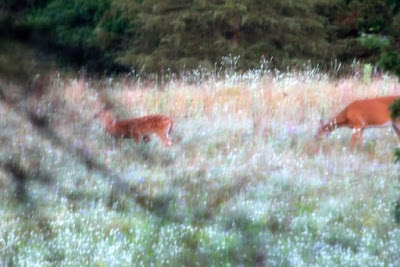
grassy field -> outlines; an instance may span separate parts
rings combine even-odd
[[[8,101],[0,101],[0,265],[33,266],[195,266],[310,266],[398,266],[400,262],[400,229],[393,218],[394,204],[400,195],[398,167],[394,164],[393,153],[398,141],[392,129],[367,129],[362,149],[349,153],[351,130],[342,128],[318,143],[314,138],[320,118],[326,120],[355,99],[386,95],[400,95],[398,80],[384,75],[371,78],[356,74],[347,78],[333,79],[314,70],[301,72],[277,73],[255,71],[242,74],[232,72],[224,77],[195,71],[179,79],[155,83],[133,78],[106,78],[97,80],[52,74],[47,89],[29,96],[16,85],[0,80],[0,87]],[[136,144],[131,140],[115,139],[105,133],[98,121],[92,118],[106,102],[112,103],[114,115],[124,118],[156,113],[167,114],[174,119],[173,146],[165,148],[155,136],[149,144]]]

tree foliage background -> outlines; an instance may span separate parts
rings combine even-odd
[[[74,62],[94,70],[134,70],[141,73],[159,72],[168,68],[175,72],[200,66],[212,66],[224,56],[229,55],[240,56],[239,67],[243,69],[257,67],[262,57],[272,60],[273,67],[282,68],[289,66],[300,66],[307,61],[327,67],[335,59],[345,63],[357,59],[375,63],[380,59],[380,49],[373,45],[368,46],[359,41],[361,34],[373,34],[385,36],[389,39],[392,48],[390,53],[398,50],[400,30],[399,2],[392,0],[248,0],[82,0],[3,0],[0,9],[0,34],[18,38],[41,47],[55,51],[68,62]],[[387,54],[383,62],[387,65],[393,64],[393,54]]]

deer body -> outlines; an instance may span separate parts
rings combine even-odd
[[[169,139],[169,135],[172,129],[173,124],[172,119],[167,116],[159,114],[123,120],[118,120],[112,116],[108,110],[104,110],[95,116],[99,117],[106,131],[110,134],[117,137],[130,138],[134,139],[137,144],[142,140],[146,142],[150,141],[150,134],[154,133],[160,138],[164,145],[171,146],[172,144],[171,140]]]
[[[353,133],[350,144],[352,150],[357,142],[361,145],[364,128],[378,128],[392,126],[400,141],[400,124],[390,118],[390,114],[389,105],[395,101],[399,96],[387,96],[383,97],[358,100],[353,102],[346,107],[336,116],[325,124],[321,122],[317,135],[317,138],[324,134],[328,134],[337,128],[344,127],[353,128]]]

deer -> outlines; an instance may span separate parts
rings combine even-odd
[[[115,137],[127,138],[132,139],[137,143],[143,141],[146,143],[150,141],[150,135],[154,133],[161,139],[162,143],[166,146],[171,146],[172,142],[169,136],[172,130],[173,122],[171,118],[165,115],[159,114],[151,115],[123,120],[119,120],[119,118],[113,116],[109,108],[104,108],[99,112],[95,114],[95,118],[100,120],[106,132]]]
[[[363,137],[363,133],[366,128],[380,128],[392,126],[399,140],[400,140],[400,123],[392,118],[391,119],[389,107],[399,96],[384,96],[386,97],[368,98],[354,101],[347,106],[337,115],[324,124],[321,120],[316,137],[318,139],[320,139],[322,135],[327,135],[337,128],[345,127],[353,129],[353,132],[350,143],[350,149],[352,152],[357,142],[360,147],[361,147]]]

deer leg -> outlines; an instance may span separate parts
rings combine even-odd
[[[143,140],[146,144],[147,143],[151,140],[150,135],[143,135]]]
[[[395,129],[395,132],[399,140],[400,140],[400,131],[399,126],[398,126],[394,123],[392,124],[394,131]]]
[[[134,132],[132,132],[132,136],[135,142],[138,143],[140,142],[141,137],[138,133]]]
[[[170,131],[171,133],[172,125],[170,125],[165,131],[165,136],[168,142],[168,144],[167,142],[168,146],[171,146],[172,144],[172,142],[169,136]]]
[[[356,144],[357,144],[359,148],[361,147],[362,143],[363,131],[365,130],[362,128],[354,128],[354,132],[351,139],[350,146],[350,150],[353,151]]]
[[[350,144],[350,151],[353,151],[354,150],[354,146],[357,139],[357,133],[355,133],[357,132],[353,133]]]
[[[173,145],[172,144],[171,140],[168,137],[168,131],[157,131],[156,133],[162,141],[164,145],[169,146]]]
[[[361,148],[363,144],[363,136],[364,128],[361,128],[359,131],[358,140],[358,144],[359,148]]]
[[[358,117],[353,119],[349,123],[353,125],[353,134],[351,140],[351,150],[352,152],[357,142],[360,149],[361,148],[362,142],[363,132],[365,127],[365,123],[363,119],[364,118]]]

